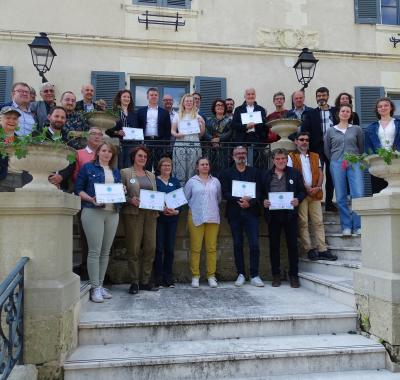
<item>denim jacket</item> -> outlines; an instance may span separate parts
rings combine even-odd
[[[94,197],[95,195],[95,191],[94,184],[97,183],[105,184],[105,178],[104,169],[100,165],[98,161],[94,162],[95,163],[90,162],[85,164],[80,170],[76,181],[75,186],[74,192],[78,195],[82,191],[86,192],[89,196]],[[117,169],[113,169],[114,183],[121,183],[121,177],[119,172]],[[82,209],[86,207],[91,208],[97,207],[90,202],[81,200]],[[116,211],[119,211],[121,207],[121,203],[116,203],[115,206]]]
[[[371,153],[376,153],[378,148],[382,148],[379,138],[378,134],[379,128],[379,122],[377,121],[368,126],[364,131],[364,138],[365,142],[364,145],[364,149],[367,154]],[[400,119],[394,119],[395,129],[395,136],[393,146],[394,150],[400,150]]]

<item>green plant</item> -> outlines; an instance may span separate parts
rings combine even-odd
[[[368,155],[367,153],[359,154],[345,153],[344,160],[350,164],[354,164],[359,163],[361,168],[364,169],[369,166],[367,158],[374,154],[370,151]],[[378,148],[376,154],[383,159],[383,160],[387,165],[391,165],[393,159],[400,158],[400,151],[389,150],[384,148]]]
[[[48,130],[47,126],[41,131],[34,129],[32,133],[22,136],[14,136],[10,137],[6,135],[5,131],[0,127],[0,156],[4,158],[8,156],[11,152],[19,159],[26,157],[28,153],[28,145],[41,145],[43,144],[50,145],[55,149],[59,148],[64,146],[69,148],[65,142],[62,139],[61,135],[55,136],[51,139],[47,137],[46,133]],[[71,163],[75,162],[76,158],[75,153],[71,151],[67,155],[67,160]]]

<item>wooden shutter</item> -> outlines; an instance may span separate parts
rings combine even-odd
[[[200,76],[195,78],[195,91],[200,93],[202,97],[200,111],[208,117],[212,115],[211,108],[212,103],[215,99],[219,98],[226,99],[226,78],[210,77],[206,77]]]
[[[13,67],[7,66],[0,66],[0,104],[2,104],[11,101],[11,90],[13,82]]]
[[[354,0],[355,16],[355,22],[361,24],[376,24],[380,23],[380,0]]]
[[[360,118],[360,126],[364,129],[370,124],[377,120],[377,118],[374,110],[376,101],[385,95],[384,87],[373,87],[361,86],[359,87],[355,87],[355,95],[356,111]],[[371,178],[369,173],[367,169],[364,172],[364,185],[365,189],[364,194],[366,196],[372,196]]]
[[[107,102],[108,108],[112,107],[113,100],[118,91],[125,88],[125,73],[123,72],[92,71],[91,76],[91,82],[95,89],[95,100],[103,99]]]

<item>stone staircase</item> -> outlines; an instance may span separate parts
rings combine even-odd
[[[324,212],[324,219],[326,239],[330,251],[338,256],[338,260],[333,262],[320,260],[316,261],[311,261],[306,258],[301,258],[299,267],[300,269],[299,277],[301,278],[301,284],[308,289],[329,297],[339,302],[355,308],[355,300],[353,288],[353,272],[361,267],[361,240],[360,236],[354,235],[347,237],[342,236],[338,213]]]
[[[79,346],[64,364],[64,380],[144,379],[149,380],[229,379],[233,380],[246,379],[316,379],[400,379],[395,375],[385,370],[386,353],[382,345],[357,334],[357,314],[352,308],[304,288],[292,289],[286,282],[279,288],[272,288],[269,282],[264,289],[247,285],[238,289],[230,283],[223,283],[216,289],[211,289],[201,283],[200,289],[193,289],[186,285],[179,285],[174,289],[162,289],[158,292],[141,292],[137,297],[127,294],[127,286],[118,285],[112,288],[113,299],[102,304],[84,303],[82,307],[79,330]],[[82,293],[88,289],[83,286]]]

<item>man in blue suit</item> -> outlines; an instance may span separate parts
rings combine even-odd
[[[150,87],[147,91],[148,106],[140,108],[138,111],[138,126],[143,129],[143,132],[146,146],[151,150],[151,156],[147,163],[146,169],[151,170],[156,168],[159,159],[168,152],[170,146],[171,128],[171,123],[168,111],[158,106],[159,96],[159,92],[157,88]]]

